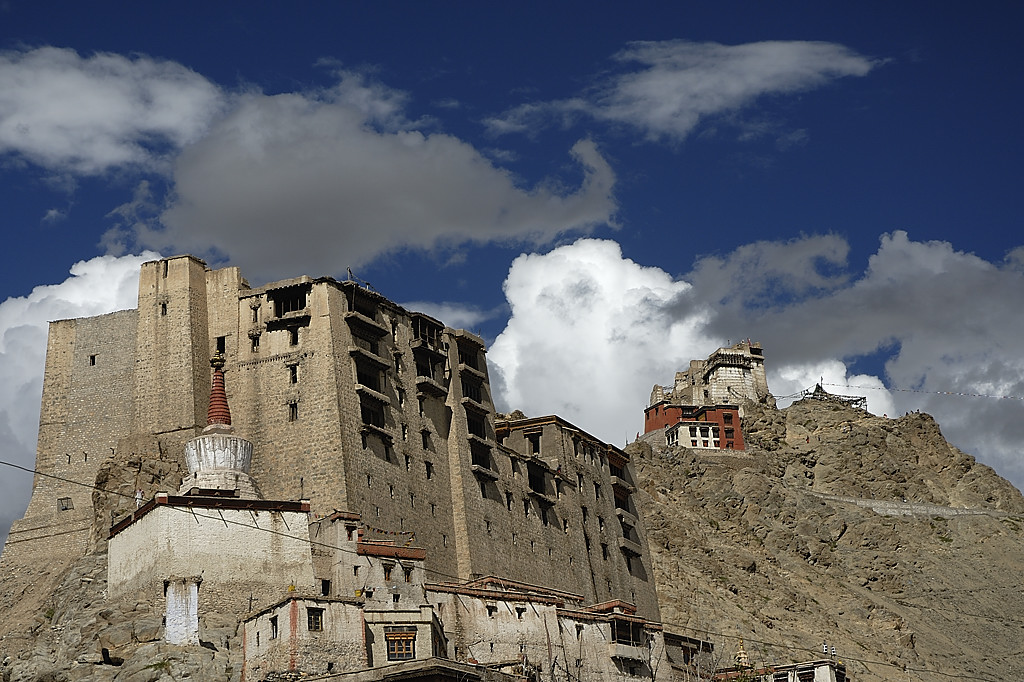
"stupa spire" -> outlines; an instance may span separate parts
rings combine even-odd
[[[226,395],[225,383],[223,370],[225,363],[224,355],[218,350],[211,359],[211,365],[213,369],[213,374],[207,421],[207,425],[217,425],[230,426],[232,421]]]

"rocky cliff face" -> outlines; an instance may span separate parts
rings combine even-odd
[[[782,410],[750,405],[744,427],[749,449],[744,453],[723,454],[664,447],[654,433],[628,448],[637,464],[665,627],[714,641],[720,661],[728,666],[741,636],[753,664],[787,663],[819,657],[825,640],[857,681],[938,679],[932,671],[976,676],[980,679],[1020,679],[1024,666],[1024,590],[1020,589],[1024,559],[1024,496],[989,468],[947,444],[934,420],[921,413],[890,420],[829,402],[806,400]]]

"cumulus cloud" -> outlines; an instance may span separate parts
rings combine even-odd
[[[178,63],[141,56],[129,57],[111,53],[98,53],[85,57],[68,48],[44,47],[26,51],[0,52],[0,155],[15,155],[52,171],[94,175],[119,166],[154,170],[166,161],[168,154],[199,138],[223,103],[223,94],[217,86]]]
[[[5,461],[29,468],[34,466],[43,373],[49,321],[96,315],[137,306],[138,276],[140,263],[160,256],[148,251],[140,255],[120,258],[105,256],[75,263],[70,270],[70,277],[62,283],[35,287],[28,296],[5,299],[0,305],[0,384],[5,388],[0,393],[0,450]],[[5,540],[10,523],[22,515],[31,493],[32,476],[8,467],[0,467],[0,542]]]
[[[621,443],[626,436],[634,437],[639,421],[637,414],[645,404],[655,377],[660,379],[682,362],[688,349],[699,345],[708,310],[692,305],[684,316],[679,313],[690,299],[691,285],[675,280],[661,269],[645,267],[623,257],[619,245],[611,241],[584,239],[544,254],[521,255],[512,264],[503,288],[512,312],[507,326],[487,352],[502,409],[522,409],[534,415],[556,413],[614,443]]]
[[[527,132],[552,122],[566,126],[583,116],[637,129],[649,140],[684,140],[705,117],[745,109],[764,96],[810,90],[840,77],[865,75],[878,63],[841,45],[823,42],[789,41],[770,41],[737,45],[672,40],[635,42],[612,57],[623,70],[580,96],[561,100],[523,104],[487,121],[488,128],[494,133]]]
[[[337,89],[315,94],[255,95],[243,96],[234,110],[179,156],[174,169],[175,194],[172,205],[162,215],[163,229],[140,230],[139,243],[154,248],[223,256],[264,278],[288,277],[299,271],[338,273],[388,251],[406,248],[421,249],[497,241],[545,242],[568,231],[581,231],[612,221],[616,206],[612,193],[616,175],[592,142],[581,140],[570,151],[582,171],[582,183],[572,191],[550,186],[521,187],[511,173],[495,165],[471,145],[453,136],[425,131],[403,118],[399,99],[392,92],[346,75]]]
[[[512,264],[505,286],[512,317],[489,351],[497,386],[503,390],[505,409],[518,408],[535,415],[556,412],[615,444],[639,429],[652,385],[670,383],[674,372],[729,341],[749,337],[764,343],[770,388],[778,396],[790,395],[823,380],[830,392],[867,396],[870,411],[891,416],[918,409],[935,415],[950,441],[992,466],[1020,487],[1024,487],[1024,462],[1018,452],[1024,435],[1024,362],[1017,343],[1024,333],[1018,304],[1024,294],[1024,274],[1012,256],[1002,266],[954,249],[947,242],[915,242],[904,232],[884,235],[865,272],[852,272],[846,263],[846,244],[836,236],[814,236],[787,242],[763,242],[742,246],[726,256],[701,260],[681,279],[623,258],[615,242],[582,240],[544,254],[523,255]],[[861,359],[882,357],[884,376],[850,372],[849,367]],[[793,272],[792,282],[778,282],[784,272]]]

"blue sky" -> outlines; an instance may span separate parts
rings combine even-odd
[[[192,251],[213,265],[238,264],[253,284],[300,274],[344,276],[348,267],[386,296],[482,333],[491,345],[492,376],[502,406],[537,414],[556,412],[613,443],[635,436],[650,387],[719,345],[749,337],[765,344],[770,386],[777,396],[788,396],[822,378],[835,392],[867,394],[874,413],[931,412],[952,442],[1022,487],[1024,421],[1021,299],[1024,283],[1021,213],[1021,10],[1003,2],[975,9],[946,3],[709,3],[702,7],[584,3],[348,3],[295,6],[280,3],[32,3],[0,2],[0,220],[9,257],[0,278],[0,439],[9,462],[32,463],[46,320],[134,306],[132,275],[144,258]],[[0,482],[0,528],[21,515],[30,482],[5,471]]]

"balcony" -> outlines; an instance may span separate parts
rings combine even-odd
[[[627,644],[613,642],[608,645],[608,652],[610,657],[615,658],[640,661],[645,660],[643,655],[646,649],[644,648]]]
[[[475,474],[493,480],[497,480],[499,477],[499,473],[483,465],[477,464],[471,464],[471,471]]]
[[[363,384],[356,383],[355,387],[358,393],[366,396],[386,405],[390,405],[390,400],[386,395],[375,390]]]
[[[631,525],[636,526],[638,523],[638,518],[631,512],[619,506],[620,502],[616,502],[615,512],[619,517]]]
[[[642,556],[642,548],[639,542],[626,537],[620,537],[619,541],[619,545],[621,549],[630,553],[636,556]]]
[[[413,351],[417,351],[430,354],[439,359],[443,359],[447,357],[447,352],[443,344],[440,340],[434,340],[422,338],[412,339],[410,344]]]
[[[366,349],[359,346],[349,346],[347,349],[351,357],[363,360],[373,365],[381,370],[388,370],[392,365],[382,357]]]
[[[479,401],[465,395],[460,401],[463,406],[484,415],[488,414],[488,409]]]
[[[417,375],[416,380],[417,388],[425,393],[441,397],[447,395],[448,390],[446,386],[429,376],[423,375]]]
[[[483,371],[463,362],[458,363],[458,369],[460,373],[465,373],[477,377],[481,379],[486,379],[486,375]]]
[[[360,312],[354,311],[349,311],[344,314],[344,320],[354,327],[359,327],[379,337],[389,334],[390,330],[382,324]]]
[[[637,490],[635,487],[623,478],[616,476],[611,476],[611,484],[613,487],[617,487],[628,495],[633,493]]]

